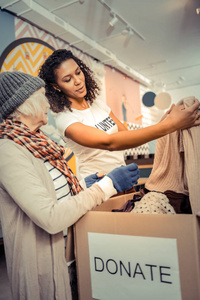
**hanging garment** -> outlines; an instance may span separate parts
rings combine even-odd
[[[149,190],[164,192],[168,190],[183,194],[189,196],[192,209],[192,213],[197,214],[200,210],[200,160],[200,125],[186,129],[177,131],[158,139],[156,143],[156,147],[154,163],[152,171],[144,187]],[[186,108],[192,105],[194,100],[190,97],[180,101],[177,105],[184,104],[185,108]]]

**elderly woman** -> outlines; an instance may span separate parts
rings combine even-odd
[[[0,74],[0,115],[3,120],[0,127],[0,217],[2,226],[8,273],[13,299],[19,300],[35,300],[72,299],[67,264],[65,257],[63,230],[73,224],[88,211],[105,201],[111,196],[117,193],[130,188],[136,183],[139,176],[137,165],[133,164],[113,170],[109,174],[89,188],[84,190],[79,182],[68,166],[63,156],[64,149],[45,135],[39,128],[47,123],[47,111],[49,106],[45,96],[44,81],[38,77],[34,77],[20,72],[5,72]],[[89,178],[90,183],[93,178]]]

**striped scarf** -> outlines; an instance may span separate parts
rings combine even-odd
[[[22,146],[32,153],[35,157],[49,162],[52,166],[56,168],[65,176],[68,183],[71,191],[71,195],[75,195],[79,193],[83,189],[80,185],[78,180],[69,167],[66,161],[63,156],[65,151],[63,146],[59,145],[54,141],[44,134],[41,130],[35,131],[31,131],[26,125],[19,121],[14,121],[10,119],[6,119],[0,126],[0,138],[11,139],[16,143]]]

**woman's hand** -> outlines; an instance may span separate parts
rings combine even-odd
[[[167,110],[161,119],[160,122],[164,120],[168,117],[172,110],[175,105],[176,104],[172,104],[172,105],[169,110]]]
[[[97,173],[90,175],[86,177],[85,177],[84,181],[85,180],[86,187],[88,188],[94,184],[95,183],[102,179],[105,175],[106,174],[100,173]]]
[[[131,189],[134,185],[138,183],[139,176],[139,172],[138,165],[134,163],[132,163],[130,164],[125,166],[121,166],[117,168],[116,168],[107,174],[108,177],[113,181],[113,185],[117,192],[122,192]]]
[[[188,128],[193,126],[200,125],[200,113],[199,108],[200,104],[198,100],[197,99],[193,100],[195,101],[194,104],[187,108],[184,107],[184,105],[175,106],[175,105],[171,107],[169,111],[164,115],[161,121],[161,122],[166,121],[166,122],[170,122],[171,125],[175,130],[184,129]]]

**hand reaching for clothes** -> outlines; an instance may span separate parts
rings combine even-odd
[[[134,163],[133,163],[126,166],[123,166],[116,168],[106,175],[113,181],[114,188],[118,191],[116,192],[123,192],[123,191],[131,189],[137,182],[139,178],[139,172],[138,165]]]

